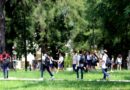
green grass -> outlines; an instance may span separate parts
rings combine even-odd
[[[10,71],[9,73],[9,77],[25,78],[40,78],[40,71],[36,70],[38,71],[27,71],[27,72],[23,70],[18,70],[17,72],[13,71]],[[123,71],[118,71],[110,72],[110,79],[113,80],[130,80],[130,71],[126,70],[121,70]],[[56,73],[54,75],[56,79],[60,79],[71,80],[75,80],[76,78],[76,73],[74,72],[69,72],[65,71],[63,72],[64,71]],[[88,73],[84,73],[84,80],[98,80],[102,78],[102,73],[99,69],[98,71],[92,71]],[[44,78],[46,79],[51,77],[49,75],[48,72],[45,71],[44,74]],[[4,77],[3,76],[2,72],[0,72],[0,78]]]
[[[100,81],[94,81],[96,80],[98,80],[102,78],[102,74],[100,70],[98,71],[93,71],[84,74],[84,80],[93,80],[93,81],[77,81],[76,78],[76,74],[74,72],[70,72],[64,71],[66,72],[61,72],[54,74],[56,79],[65,79],[62,81],[50,81],[46,79],[50,78],[49,74],[46,72],[45,71],[44,76],[45,80],[43,81],[0,81],[0,90],[84,90],[88,89],[101,90],[119,90],[121,89],[130,90],[130,83],[128,82],[118,82]],[[28,71],[26,72],[22,70],[20,70],[16,72],[14,71],[10,71],[10,77],[25,78],[40,78],[40,72],[38,71]],[[115,71],[111,73],[110,74],[111,80],[130,80],[130,71],[126,70],[122,70],[124,71]],[[0,77],[2,78],[3,77],[2,73],[0,73]]]
[[[92,82],[88,81],[70,81],[64,80],[66,81],[4,81],[0,82],[0,90],[82,90],[91,89],[100,90],[98,89],[102,90],[106,90],[115,89],[113,90],[117,89],[115,90],[123,89],[127,90],[130,89],[130,83],[115,82],[111,82],[107,81],[109,82],[99,81],[101,82],[91,81]]]

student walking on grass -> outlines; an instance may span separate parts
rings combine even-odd
[[[8,78],[9,65],[10,61],[10,55],[5,51],[1,54],[0,55],[0,59],[2,71],[3,71],[4,79]]]
[[[54,76],[50,70],[49,65],[50,67],[50,56],[46,54],[45,53],[43,57],[42,55],[41,68],[40,67],[41,72],[41,77],[43,80],[43,74],[45,70],[46,69],[50,75],[52,80],[54,79]]]
[[[109,78],[109,74],[107,73],[107,69],[106,62],[108,57],[107,52],[107,50],[104,50],[102,57],[102,61],[101,59],[102,65],[102,70],[103,76],[102,80],[106,80],[106,78]]]
[[[117,66],[117,70],[121,70],[122,60],[122,55],[120,53],[117,57],[116,62]]]
[[[77,76],[77,80],[81,79],[82,81],[83,79],[83,73],[84,67],[85,57],[82,51],[79,51],[78,59],[77,60],[76,65],[77,69],[76,72]],[[80,70],[81,78],[79,78],[79,77],[79,72]]]
[[[57,60],[58,67],[57,72],[59,72],[59,70],[63,70],[64,68],[64,60],[63,53],[60,53],[59,56],[59,60]],[[54,61],[55,61],[55,60],[54,59]]]
[[[76,66],[77,56],[77,52],[75,51],[73,52],[72,63],[73,71],[77,72],[76,71]]]
[[[115,63],[114,62],[114,56],[112,54],[111,63],[111,72],[113,72]]]

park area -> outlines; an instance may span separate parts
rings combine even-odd
[[[100,90],[129,90],[130,88],[130,71],[126,70],[110,72],[110,79],[105,81],[99,79],[103,78],[102,77],[102,74],[100,70],[88,72],[85,72],[83,80],[77,80],[76,77],[76,73],[74,72],[65,71],[61,71],[57,73],[54,74],[55,78],[54,80],[50,80],[50,77],[48,73],[46,72],[44,72],[44,80],[41,80],[39,76],[40,76],[40,72],[38,70],[36,71],[26,71],[28,72],[21,70],[17,70],[19,71],[10,71],[10,75],[9,79],[2,79],[3,77],[1,72],[0,75],[0,79],[1,77],[0,84],[0,90],[85,90],[89,89]]]
[[[0,0],[0,90],[84,90],[88,89],[101,90],[130,90],[130,0]],[[57,69],[57,73],[53,73],[53,69]],[[113,70],[113,72],[108,71],[107,74],[107,69]],[[81,79],[80,81],[79,74],[79,70],[81,75]],[[48,70],[44,72],[45,68]],[[50,77],[55,78],[52,80]],[[48,71],[51,75],[49,76]],[[83,71],[84,73],[84,79],[83,76]]]

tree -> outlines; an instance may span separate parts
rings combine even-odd
[[[0,51],[1,53],[4,49],[5,51],[5,18],[3,10],[4,12],[3,8],[4,10],[4,5],[6,0],[0,0]]]
[[[7,48],[12,52],[12,47],[15,43],[17,47],[16,46],[17,53],[18,51],[18,55],[19,59],[23,54],[25,57],[25,70],[27,70],[27,52],[34,52],[33,44],[34,42],[34,34],[36,34],[32,31],[34,31],[33,26],[32,18],[31,13],[33,9],[33,6],[35,6],[34,2],[31,0],[24,1],[22,0],[8,0],[5,5],[6,17],[7,24],[6,41]]]
[[[84,17],[84,0],[79,0],[75,2],[75,0],[69,0],[63,1],[65,0],[53,1],[47,0],[45,1],[39,1],[39,5],[38,3],[36,10],[35,8],[34,16],[37,22],[39,22],[40,28],[40,32],[41,38],[39,40],[45,48],[46,47],[50,47],[53,51],[53,49],[58,47],[59,48],[62,50],[63,50],[62,47],[63,49],[65,45],[70,39],[74,39],[77,34],[81,30],[85,29],[86,20],[85,22]]]
[[[114,53],[122,53],[125,57],[127,54],[125,53],[127,53],[129,48],[129,44],[128,42],[130,41],[129,34],[130,31],[129,26],[130,22],[129,24],[129,17],[130,19],[129,12],[129,5],[130,7],[129,1],[125,0],[104,0],[103,2],[103,0],[99,3],[98,4],[96,10],[98,14],[98,17],[96,18],[101,18],[97,20],[101,20],[103,24],[102,25],[101,27],[104,34],[104,38],[103,41],[104,47],[109,49],[110,50]],[[125,52],[122,52],[123,51]]]

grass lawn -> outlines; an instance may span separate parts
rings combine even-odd
[[[46,71],[44,77],[45,80],[41,81],[0,81],[0,90],[67,90],[84,90],[88,89],[103,90],[112,90],[110,89],[116,90],[114,89],[118,90],[122,89],[127,90],[125,89],[130,90],[130,83],[128,82],[118,82],[100,81],[94,81],[96,80],[98,80],[102,78],[102,74],[101,71],[94,71],[87,73],[84,74],[84,79],[85,81],[77,81],[76,78],[76,74],[74,72],[70,72],[64,71],[66,72],[61,72],[54,74],[56,79],[63,79],[65,80],[57,81],[50,81],[47,79],[51,77],[49,75]],[[25,72],[25,71],[20,70],[16,72],[14,71],[10,71],[9,75],[10,77],[25,78],[40,78],[40,72],[38,71],[29,71]],[[122,70],[124,71],[115,71],[111,73],[110,74],[110,80],[130,80],[130,71],[126,70]],[[0,72],[0,78],[2,78],[2,72]],[[86,81],[87,80],[93,80],[93,81]]]

